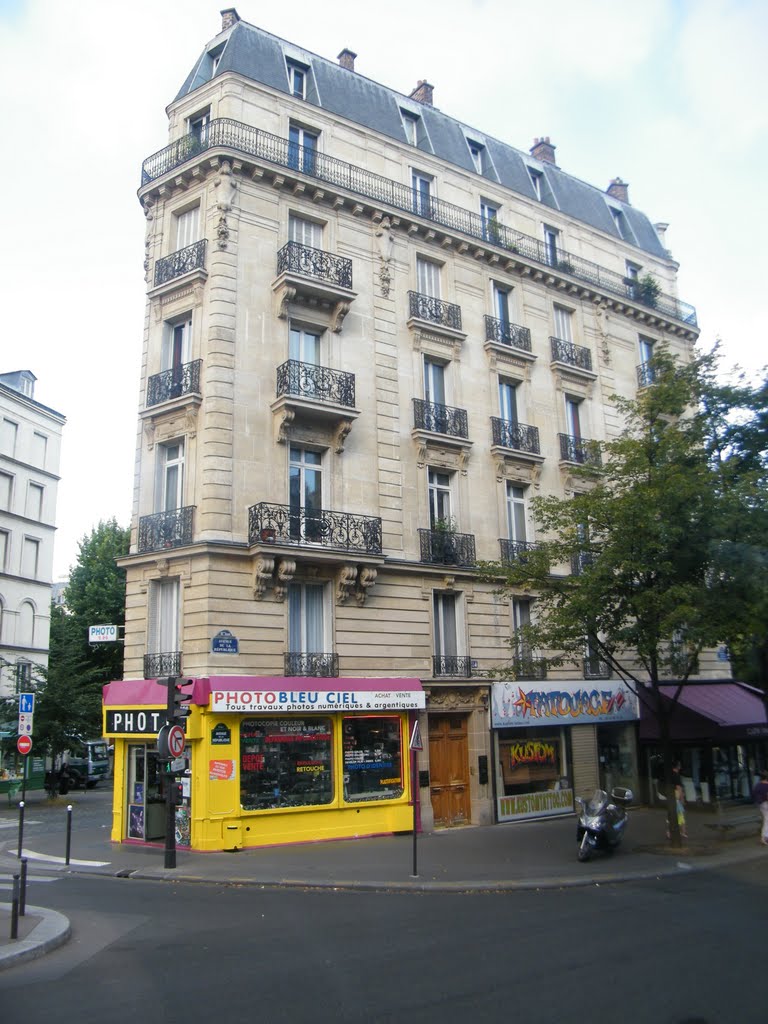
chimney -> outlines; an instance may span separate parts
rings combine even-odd
[[[354,71],[355,69],[354,65],[357,54],[348,48],[344,48],[337,56],[340,66],[350,71]]]
[[[233,27],[240,19],[235,8],[229,8],[221,10],[222,24],[221,31],[223,32]]]
[[[409,95],[409,98],[426,105],[433,106],[433,86],[425,80],[420,80]]]
[[[628,191],[628,184],[617,177],[612,180],[606,190],[606,193],[613,198],[624,203],[629,204]]]
[[[533,146],[530,149],[530,153],[535,159],[555,165],[555,145],[551,144],[549,135],[541,138],[535,138]]]

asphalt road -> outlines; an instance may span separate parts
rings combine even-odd
[[[71,943],[41,960],[0,973],[0,1004],[6,1021],[118,1024],[139,1021],[316,1024],[350,1022],[449,1024],[456,1022],[621,1022],[625,1024],[761,1024],[767,1019],[764,957],[768,878],[763,860],[720,871],[707,871],[673,879],[572,889],[473,894],[393,894],[352,891],[296,891],[220,885],[143,882],[134,879],[70,876],[31,882],[28,900],[65,912],[73,923]]]

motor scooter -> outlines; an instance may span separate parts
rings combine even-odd
[[[632,790],[615,786],[610,795],[602,789],[596,789],[590,800],[576,799],[581,808],[577,825],[578,861],[584,862],[589,860],[593,852],[600,851],[610,852],[620,845],[628,819],[627,808],[633,798]]]

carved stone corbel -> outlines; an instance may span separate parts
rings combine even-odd
[[[470,457],[470,451],[467,449],[462,449],[458,454],[458,463],[460,472],[463,476],[467,476],[468,470],[468,465]]]
[[[274,595],[276,600],[283,601],[286,595],[287,588],[294,576],[296,568],[296,562],[288,559],[281,559],[278,565],[276,573],[276,579],[274,585]]]
[[[282,319],[288,319],[290,308],[290,304],[296,296],[296,288],[285,284],[279,291],[275,293],[275,315]]]
[[[417,467],[420,469],[424,468],[427,461],[428,451],[427,444],[421,441],[417,446]]]
[[[255,564],[254,597],[259,600],[263,595],[270,580],[271,582],[275,559],[261,554],[256,557]]]
[[[336,582],[336,597],[337,603],[341,604],[345,602],[349,596],[357,577],[357,567],[353,565],[342,565],[337,571],[335,580]]]
[[[347,302],[337,302],[332,317],[331,328],[334,333],[340,333],[342,329],[344,319],[350,311],[351,303]]]
[[[352,420],[343,420],[338,425],[334,433],[333,443],[336,454],[343,454],[345,442],[352,428]]]
[[[372,567],[361,567],[358,573],[357,584],[355,595],[356,600],[359,606],[363,606],[367,596],[367,591],[374,586],[377,576],[377,569]]]
[[[155,567],[156,575],[160,577],[167,577],[169,572],[169,560],[166,558],[160,558],[156,560]]]
[[[149,419],[144,421],[143,430],[146,441],[148,451],[152,451],[155,443],[155,422]]]
[[[444,587],[448,590],[453,590],[455,586],[455,577],[451,575],[446,575],[443,580]]]
[[[276,439],[278,443],[288,443],[290,436],[290,427],[295,418],[295,410],[285,407],[277,414],[277,434]]]

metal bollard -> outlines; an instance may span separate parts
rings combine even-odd
[[[73,805],[69,804],[67,807],[67,820],[66,843],[66,852],[65,863],[68,867],[70,863],[71,841],[72,817]]]
[[[25,916],[26,902],[27,869],[28,865],[28,861],[26,857],[21,857],[21,881],[20,888],[19,911],[20,916]]]
[[[19,874],[13,874],[13,890],[11,916],[11,926],[10,937],[12,940],[18,938],[19,897]]]
[[[17,856],[20,859],[22,855],[23,840],[25,801],[21,800],[18,805],[19,809],[18,845]]]

